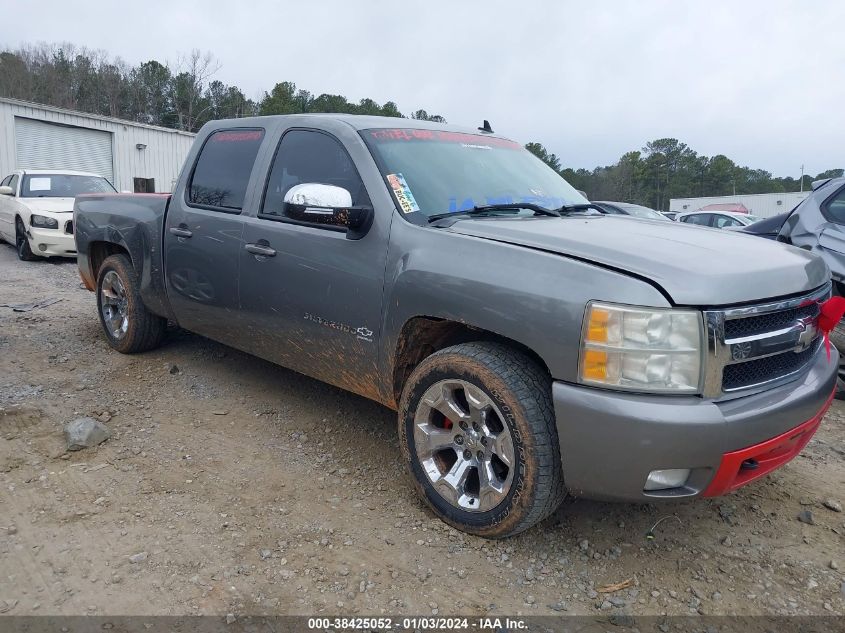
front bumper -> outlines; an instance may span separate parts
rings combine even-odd
[[[556,382],[552,386],[565,482],[570,493],[579,497],[624,501],[645,501],[673,498],[724,494],[760,477],[789,461],[805,446],[817,428],[830,403],[837,377],[838,354],[832,346],[830,360],[823,346],[806,372],[796,380],[757,394],[721,401],[706,400],[699,397],[629,394]],[[692,469],[685,486],[668,490],[644,491],[645,482],[651,470]],[[757,460],[753,471],[742,467],[745,460]]]
[[[27,232],[30,242],[30,246],[33,254],[47,257],[51,256],[76,257],[76,244],[73,234],[64,233],[64,222],[62,222],[59,229],[47,229],[31,227]]]

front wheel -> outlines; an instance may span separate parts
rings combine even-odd
[[[130,260],[125,254],[107,256],[99,270],[97,285],[97,302],[100,321],[109,344],[113,348],[123,353],[136,353],[151,350],[160,344],[165,332],[166,320],[150,312],[144,305],[140,296],[140,285],[135,271]]]
[[[483,341],[457,345],[440,351],[423,360],[407,380],[400,403],[399,430],[402,450],[416,487],[425,501],[440,518],[457,529],[484,537],[501,538],[517,534],[547,517],[559,506],[565,495],[559,446],[551,397],[551,382],[548,374],[531,359],[503,345]]]
[[[26,234],[26,230],[21,219],[17,217],[16,222],[16,249],[18,257],[21,261],[35,261],[38,257],[33,252]]]

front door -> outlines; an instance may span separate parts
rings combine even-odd
[[[236,343],[238,339],[238,269],[244,223],[242,213],[253,204],[250,183],[255,162],[264,134],[263,129],[221,129],[209,135],[200,151],[186,186],[186,196],[174,195],[169,206],[164,236],[166,283],[171,306],[180,326],[219,341]]]
[[[386,244],[384,236],[374,229],[360,239],[349,239],[341,226],[301,223],[286,216],[283,201],[285,193],[294,185],[305,183],[332,184],[350,191],[353,206],[371,205],[360,176],[343,145],[334,136],[314,130],[290,129],[282,137],[272,164],[262,203],[257,217],[246,217],[240,261],[240,289],[241,307],[246,324],[256,335],[249,341],[253,353],[324,381],[372,398],[377,398],[377,363]]]

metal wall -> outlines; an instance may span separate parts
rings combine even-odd
[[[19,168],[15,121],[16,117],[32,119],[63,125],[99,130],[112,133],[112,143],[114,186],[119,190],[133,191],[133,178],[154,178],[156,192],[167,192],[171,190],[196,135],[174,130],[92,115],[11,99],[0,99],[0,178]],[[52,165],[43,165],[38,168],[49,169],[56,167]],[[140,144],[146,146],[143,150],[136,148]]]
[[[693,198],[671,199],[669,211],[682,212],[694,211],[711,204],[740,203],[745,205],[751,214],[764,218],[772,217],[791,210],[809,195],[809,191],[799,192],[775,193]]]

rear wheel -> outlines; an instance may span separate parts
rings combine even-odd
[[[97,302],[100,321],[110,346],[123,353],[137,353],[153,349],[160,344],[165,332],[167,320],[152,313],[144,306],[139,293],[140,287],[136,273],[127,255],[118,254],[109,256],[104,261],[98,272],[97,293]]]
[[[435,513],[447,523],[461,530],[484,537],[499,538],[519,533],[545,518],[559,506],[565,494],[549,377],[533,360],[500,344],[476,342],[462,344],[442,350],[426,358],[411,374],[404,389],[400,405],[399,428],[402,450],[418,491]]]
[[[26,231],[23,222],[20,218],[16,218],[16,249],[19,259],[23,261],[33,261],[37,259],[37,256],[33,253],[28,239],[26,235]]]

